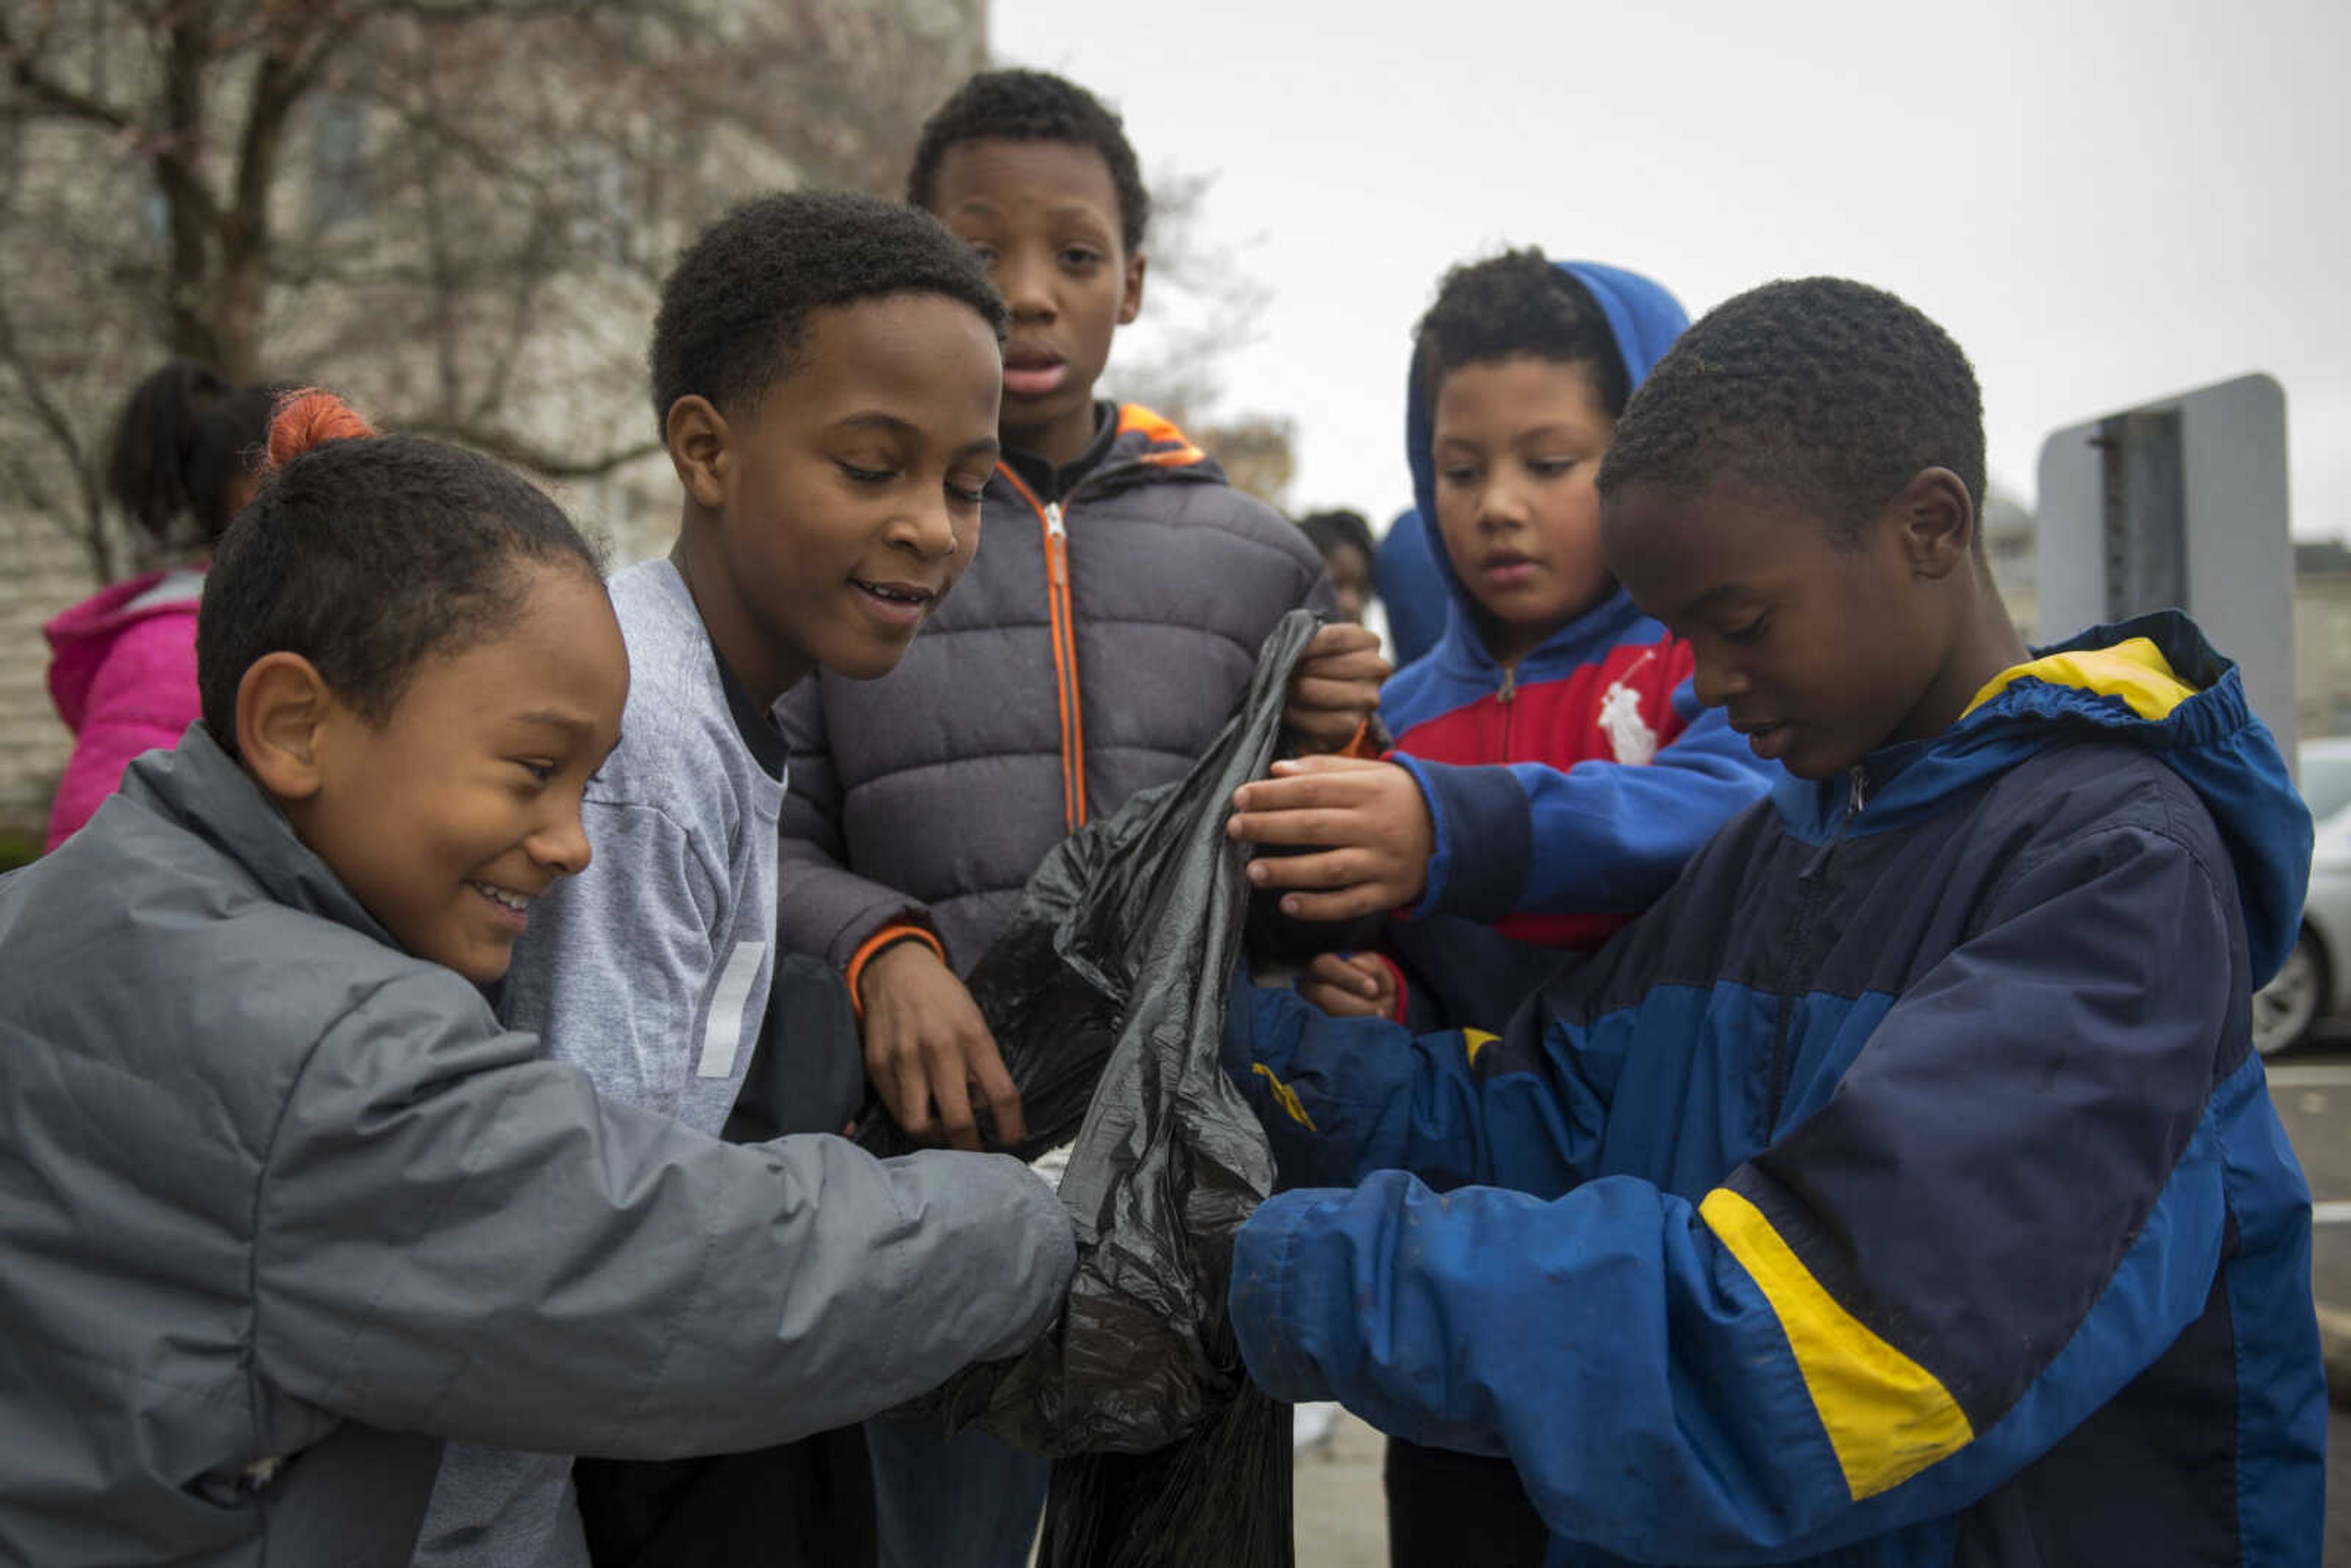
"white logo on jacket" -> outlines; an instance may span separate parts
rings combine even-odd
[[[1641,714],[1639,695],[1619,680],[1604,692],[1597,722],[1609,739],[1616,762],[1628,765],[1646,765],[1652,760],[1657,748],[1657,734]]]

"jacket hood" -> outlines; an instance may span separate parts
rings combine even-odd
[[[1079,483],[1079,490],[1120,489],[1161,481],[1228,483],[1227,476],[1217,462],[1184,433],[1174,422],[1140,403],[1121,403],[1116,407],[1114,434],[1098,465]]]
[[[91,685],[116,641],[132,625],[161,617],[193,615],[198,605],[195,598],[172,596],[140,602],[169,575],[158,571],[116,583],[46,622],[42,631],[53,652],[47,686],[60,718],[69,729],[79,732],[86,714]]]
[[[2057,742],[2090,736],[2136,746],[2158,758],[2195,791],[2210,812],[2231,857],[2249,940],[2252,982],[2257,988],[2272,977],[2296,939],[2308,879],[2314,828],[2271,732],[2251,710],[2237,666],[2214,650],[2193,622],[2179,611],[2166,611],[2085,632],[2043,650],[1989,682],[1959,720],[1941,735],[1871,753],[1851,779],[1811,782],[1789,777],[1776,788],[1773,800],[1792,834],[1815,843],[1841,832],[1874,832],[1899,827]]]
[[[1578,281],[1600,306],[1632,388],[1637,387],[1689,322],[1685,308],[1667,288],[1648,277],[1623,268],[1591,262],[1569,261],[1553,265]],[[1416,515],[1410,524],[1400,518],[1395,527],[1418,526],[1449,599],[1447,626],[1435,654],[1470,665],[1493,665],[1469,612],[1471,601],[1450,563],[1437,523],[1434,502],[1433,410],[1425,401],[1408,368],[1406,404],[1407,457],[1412,475]],[[1618,612],[1631,604],[1620,589],[1614,597],[1624,601]]]

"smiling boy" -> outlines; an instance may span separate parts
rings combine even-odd
[[[2310,825],[2237,674],[2176,611],[2093,631],[2035,656],[2017,640],[1984,560],[1982,413],[1972,368],[1941,329],[1890,294],[1839,279],[1753,289],[1695,325],[1630,401],[1599,478],[1605,558],[1637,601],[1693,646],[1698,688],[1792,777],[1721,831],[1651,911],[1490,1036],[1327,1019],[1283,992],[1240,996],[1228,1024],[1228,1065],[1268,1127],[1288,1181],[1238,1234],[1230,1307],[1250,1372],[1278,1398],[1335,1398],[1416,1442],[1510,1458],[1551,1530],[1550,1568],[1642,1562],[2014,1568],[2315,1563],[2323,1500],[2325,1393],[2309,1297],[2309,1197],[2251,1045],[2249,996],[2292,945],[2307,873]]]
[[[582,1067],[603,1097],[653,1109],[716,1134],[732,1105],[766,1009],[773,967],[777,827],[788,754],[769,712],[786,690],[819,666],[863,681],[889,672],[968,564],[977,545],[980,492],[996,463],[1001,305],[969,251],[926,215],[868,198],[794,194],[749,203],[710,229],[684,255],[664,287],[651,356],[654,410],[684,497],[679,536],[669,557],[620,573],[610,585],[633,673],[622,743],[586,789],[582,809],[595,863],[530,911],[500,1003],[507,1022],[542,1034],[553,1057]],[[475,1448],[452,1450],[437,1490],[419,1562],[520,1567],[586,1560],[563,1458]],[[896,1337],[922,1327],[870,1317],[810,1324],[810,1334],[834,1341],[836,1375],[853,1384]],[[866,1240],[875,1267],[901,1267],[923,1225],[911,1212],[899,1230]],[[927,1267],[989,1266],[993,1247],[939,1260]],[[1003,1216],[1007,1241],[1040,1219],[1014,1209]]]

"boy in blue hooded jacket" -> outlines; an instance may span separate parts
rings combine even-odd
[[[1665,892],[1687,859],[1780,774],[1694,695],[1692,650],[1633,602],[1602,559],[1595,475],[1631,393],[1688,322],[1677,299],[1652,279],[1619,267],[1550,259],[1528,247],[1453,267],[1417,327],[1408,395],[1407,446],[1418,505],[1449,609],[1437,648],[1383,686],[1380,715],[1395,745],[1387,764],[1304,776],[1322,787],[1386,789],[1424,839],[1425,878],[1406,917],[1389,920],[1375,949],[1316,956],[1300,991],[1329,1012],[1382,1015],[1420,1031],[1468,1025],[1497,1029],[1570,953],[1592,950]],[[1480,1516],[1487,1568],[1541,1562],[1547,1533],[1507,1463],[1395,1441],[1385,1462],[1391,1568],[1458,1562],[1458,1521],[1471,1510]]]
[[[2314,1563],[2322,1513],[2325,1392],[2308,1290],[2309,1198],[2250,1046],[2249,996],[2291,945],[2307,874],[2310,823],[2235,672],[2177,612],[2093,631],[2035,657],[2015,637],[1982,561],[1980,403],[1971,370],[1940,329],[1886,293],[1821,278],[1750,291],[1692,328],[1630,402],[1600,477],[1606,559],[1636,600],[1696,649],[1698,694],[1792,777],[1698,853],[1663,901],[1492,1036],[1470,1030],[1411,1040],[1380,1019],[1333,1019],[1281,991],[1238,992],[1227,1047],[1290,1182],[1238,1235],[1230,1307],[1250,1370],[1279,1398],[1336,1398],[1414,1441],[1510,1458],[1553,1534],[1551,1563]]]
[[[1374,1012],[1421,1030],[1474,1024],[1496,1028],[1569,951],[1591,950],[1664,893],[1690,855],[1780,774],[1694,695],[1691,649],[1635,604],[1601,559],[1595,476],[1630,394],[1687,323],[1679,301],[1649,277],[1599,263],[1551,261],[1531,247],[1454,267],[1416,329],[1406,443],[1419,507],[1451,605],[1437,647],[1384,685],[1379,714],[1395,746],[1385,764],[1332,758],[1283,767],[1286,778],[1244,788],[1237,834],[1319,844],[1320,854],[1257,862],[1252,873],[1267,885],[1301,885],[1346,859],[1353,832],[1379,841],[1378,811],[1405,820],[1416,877],[1385,900],[1410,916],[1389,923],[1379,951],[1319,956],[1301,990],[1331,1012]],[[1314,805],[1365,805],[1339,826],[1282,802],[1315,790]]]

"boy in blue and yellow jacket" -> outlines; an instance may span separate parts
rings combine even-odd
[[[2249,996],[2291,945],[2307,875],[2310,824],[2235,673],[2176,612],[2093,632],[2035,658],[2009,628],[1975,531],[1984,477],[1980,400],[1964,356],[1932,322],[1880,291],[1819,278],[1753,290],[1692,328],[1628,406],[1601,477],[1607,559],[1638,601],[1694,646],[1699,695],[1793,777],[1699,852],[1666,898],[1493,1036],[1469,1030],[1405,1042],[1392,1024],[1327,1017],[1278,991],[1237,994],[1227,1046],[1292,1183],[1356,1186],[1278,1195],[1239,1233],[1230,1306],[1250,1370],[1279,1398],[1337,1398],[1415,1441],[1510,1457],[1553,1534],[1551,1563],[2314,1563],[2322,1510],[2325,1393],[2308,1289],[2309,1197],[2250,1046]]]

